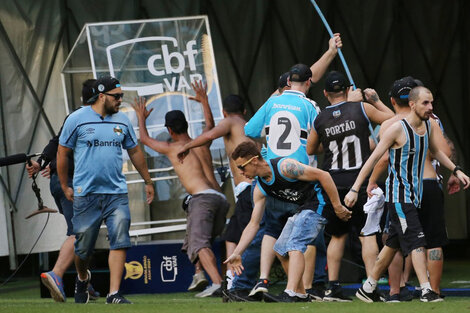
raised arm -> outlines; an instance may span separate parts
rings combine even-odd
[[[394,115],[393,111],[384,104],[380,99],[378,95],[374,89],[368,88],[364,90],[365,97],[367,102],[364,103],[364,109],[366,113],[370,120],[371,120],[375,123],[380,124],[386,120],[392,118]]]
[[[197,81],[192,83],[192,87],[195,92],[195,97],[190,96],[189,99],[201,103],[203,111],[205,122],[205,126],[202,133],[209,131],[213,128],[215,124],[212,112],[209,105],[207,93],[207,85],[204,85],[201,81]]]
[[[315,83],[319,81],[326,71],[328,67],[333,60],[337,54],[337,49],[342,47],[342,43],[341,38],[339,33],[335,33],[333,38],[330,38],[329,43],[329,48],[310,68],[312,72],[312,81]]]
[[[238,244],[235,249],[233,253],[223,262],[226,264],[231,264],[232,268],[235,272],[236,275],[240,275],[244,269],[241,260],[241,256],[248,246],[252,241],[256,235],[265,210],[265,197],[260,190],[258,186],[256,186],[253,195],[253,199],[254,205],[250,221],[245,228],[242,234]]]
[[[146,109],[146,100],[142,97],[137,98],[139,99],[134,99],[132,106],[135,110],[138,121],[139,127],[139,133],[140,141],[157,152],[164,154],[167,154],[169,149],[169,143],[164,141],[159,141],[150,137],[147,130],[145,121],[150,114],[153,110],[153,107],[150,111]]]
[[[154,190],[153,183],[151,179],[143,153],[139,146],[127,150],[129,156],[131,161],[145,182],[146,198],[147,203],[149,204],[153,201],[154,195]]]

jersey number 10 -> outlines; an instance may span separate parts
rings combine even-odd
[[[331,141],[328,147],[332,154],[331,170],[337,170],[341,169],[350,170],[357,169],[361,167],[363,162],[362,157],[361,150],[361,146],[360,139],[355,135],[350,135],[343,139],[339,146],[337,141]],[[339,164],[338,158],[340,152],[341,154],[342,164]],[[349,151],[351,147],[354,151]]]

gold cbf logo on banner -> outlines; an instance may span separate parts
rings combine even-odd
[[[125,263],[125,267],[126,273],[124,279],[133,279],[135,280],[140,278],[143,274],[143,268],[142,264],[137,261],[132,261],[128,263]]]
[[[125,269],[126,271],[124,279],[131,279],[135,280],[140,279],[143,275],[144,277],[144,284],[148,284],[150,279],[152,279],[151,272],[151,260],[147,256],[143,256],[143,258],[142,263],[141,263],[137,261],[132,261],[128,263],[125,263]]]

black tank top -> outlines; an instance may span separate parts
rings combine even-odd
[[[316,131],[323,146],[325,153],[322,169],[330,173],[336,185],[340,188],[348,188],[352,186],[360,170],[370,155],[369,134],[368,126],[369,120],[364,110],[362,102],[342,102],[337,104],[329,106],[322,110],[315,120],[314,125]]]
[[[268,182],[260,177],[257,178],[258,184],[264,194],[268,195],[285,202],[295,203],[300,205],[313,196],[314,191],[314,184],[310,182],[290,179],[283,176],[279,171],[278,167],[280,162],[286,158],[279,157],[279,158],[272,159],[267,161],[271,168],[272,176],[271,180]]]

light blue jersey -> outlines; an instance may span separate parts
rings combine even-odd
[[[59,140],[59,144],[65,147],[73,149],[74,156],[75,170],[73,181],[74,194],[78,196],[84,196],[88,194],[120,194],[127,193],[127,187],[125,178],[122,172],[123,163],[122,154],[122,149],[131,149],[137,146],[137,140],[132,126],[126,115],[120,112],[107,116],[103,118],[90,107],[92,106],[86,106],[72,113],[67,119],[63,127]]]
[[[244,128],[246,136],[254,138],[260,138],[263,129],[265,130],[267,143],[267,159],[273,159],[279,157],[288,157],[293,158],[305,164],[310,164],[306,149],[307,137],[312,127],[313,122],[319,111],[316,103],[309,99],[301,92],[292,90],[284,91],[282,95],[272,97],[266,101],[263,105],[247,123]]]
[[[389,149],[389,174],[385,185],[386,193],[385,201],[393,203],[412,203],[418,208],[420,207],[422,192],[422,187],[424,167],[425,160],[429,144],[431,126],[429,121],[425,121],[426,131],[423,135],[417,134],[405,119],[400,121],[406,135],[406,143],[401,147],[396,149],[392,148]]]

